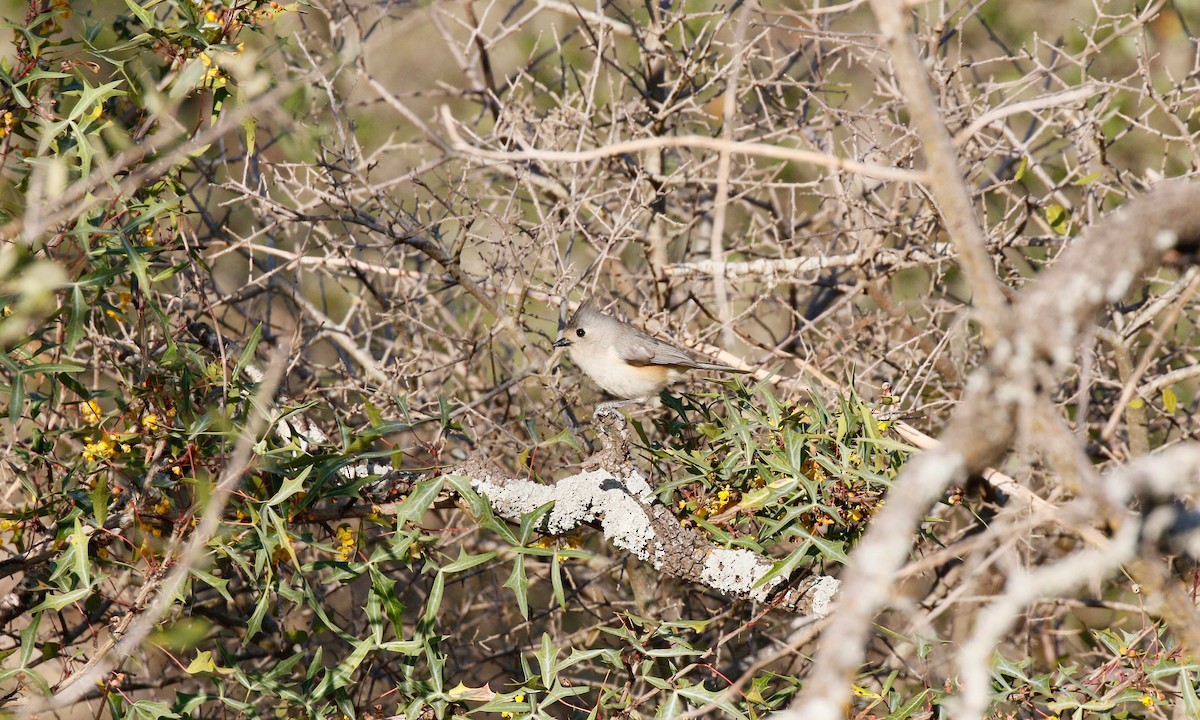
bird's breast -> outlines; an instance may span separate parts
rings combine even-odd
[[[613,348],[599,352],[588,352],[582,348],[572,347],[571,358],[592,380],[609,393],[624,399],[643,398],[658,395],[677,374],[670,366],[653,365],[639,366],[631,365],[619,357]]]

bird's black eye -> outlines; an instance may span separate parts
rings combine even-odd
[[[581,338],[585,336],[587,332],[582,328],[580,328],[576,330],[576,335]]]

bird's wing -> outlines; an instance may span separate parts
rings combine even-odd
[[[635,334],[626,334],[627,341],[619,351],[621,358],[634,366],[660,365],[676,365],[688,367],[697,367],[697,361],[682,350],[668,343],[648,335],[633,328],[628,328],[635,330]]]

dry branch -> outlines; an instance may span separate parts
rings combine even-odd
[[[1120,299],[1142,272],[1157,265],[1167,252],[1193,254],[1200,246],[1200,183],[1168,182],[1127,204],[1085,231],[1036,282],[1024,290],[1000,324],[1005,331],[999,336],[986,365],[971,377],[966,395],[940,438],[942,445],[913,459],[895,480],[896,489],[852,556],[838,607],[823,637],[833,639],[822,643],[806,691],[791,712],[808,720],[840,719],[851,676],[862,662],[873,617],[892,597],[893,577],[908,556],[911,536],[928,507],[951,485],[998,462],[1016,433],[1020,417],[1051,382],[1055,373],[1070,362],[1078,336],[1101,308]]]

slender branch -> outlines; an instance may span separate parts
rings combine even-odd
[[[943,122],[913,36],[905,25],[910,15],[903,3],[892,0],[870,0],[884,40],[890,51],[897,78],[906,98],[914,126],[923,143],[929,174],[929,186],[945,221],[947,230],[958,251],[960,264],[970,283],[979,314],[978,319],[985,332],[985,341],[997,341],[1004,316],[1004,299],[988,253],[984,234],[975,218],[968,189],[965,184],[953,141]]]
[[[909,170],[853,161],[818,152],[745,141],[730,142],[700,135],[662,136],[620,142],[589,150],[573,151],[532,150],[516,151],[501,151],[489,150],[472,145],[465,141],[457,131],[454,120],[447,105],[441,108],[443,123],[454,150],[467,155],[483,159],[509,162],[513,161],[536,160],[544,162],[585,162],[623,154],[673,147],[709,150],[812,164],[883,180],[927,184],[932,181],[925,171]]]
[[[916,247],[903,250],[878,249],[839,255],[810,256],[787,258],[764,258],[750,261],[718,262],[710,260],[691,263],[678,263],[667,266],[665,270],[667,275],[682,277],[696,277],[720,273],[730,280],[744,276],[775,278],[782,276],[791,276],[836,268],[854,267],[868,263],[895,266],[906,261],[929,263],[951,260],[955,257],[950,254],[951,246],[945,243],[937,243],[926,249]]]

